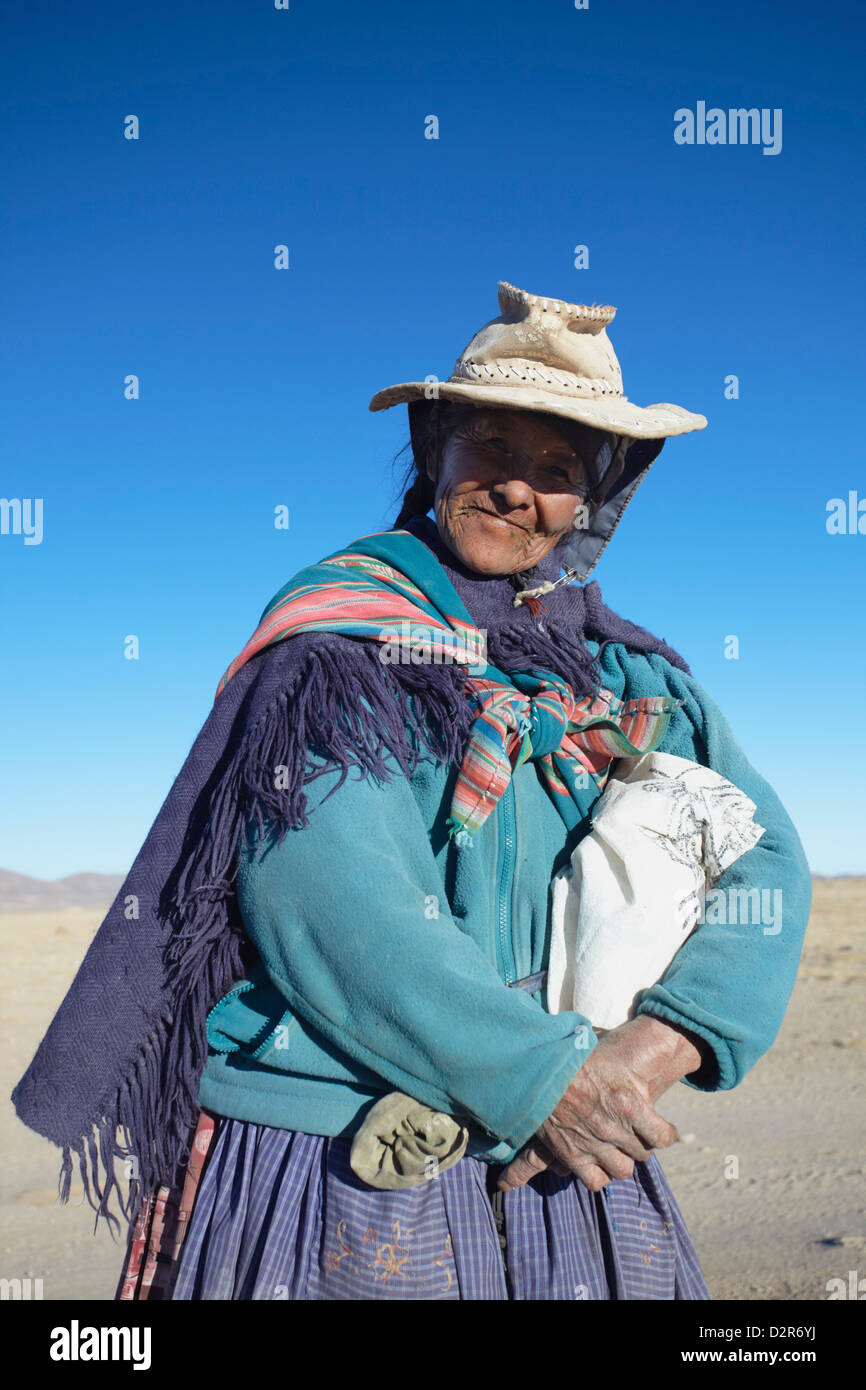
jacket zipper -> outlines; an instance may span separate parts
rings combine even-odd
[[[517,976],[514,954],[511,914],[513,894],[514,867],[516,855],[516,818],[513,785],[510,781],[496,808],[496,824],[499,841],[496,912],[496,934],[497,954],[506,985],[512,984]],[[488,1183],[489,1198],[501,1254],[506,1282],[508,1285],[507,1240],[503,1193]],[[489,1179],[503,1170],[498,1166],[488,1174]]]
[[[516,846],[516,826],[513,785],[510,781],[500,800],[502,814],[502,827],[504,831],[500,861],[497,914],[498,937],[500,952],[506,983],[510,985],[517,978],[511,927],[511,902],[513,894],[513,875]]]

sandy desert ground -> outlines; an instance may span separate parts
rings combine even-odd
[[[735,1091],[705,1095],[676,1085],[658,1106],[678,1127],[681,1139],[661,1157],[695,1242],[713,1298],[740,1300],[827,1299],[827,1281],[866,1271],[866,878],[816,880],[813,909],[796,989],[777,1044]],[[124,1251],[104,1229],[93,1235],[93,1216],[77,1183],[69,1207],[60,1207],[57,1197],[58,1150],[22,1125],[8,1099],[65,991],[105,910],[1,911],[2,953],[0,1035],[2,1042],[2,1172],[0,1176],[0,1277],[43,1279],[43,1298],[113,1299]]]

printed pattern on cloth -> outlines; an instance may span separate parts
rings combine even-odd
[[[655,752],[616,762],[604,792],[593,808],[591,829],[576,846],[569,862],[552,878],[550,894],[550,933],[547,1008],[551,1014],[572,1009],[590,1021],[595,1030],[616,1028],[632,1017],[643,992],[661,979],[677,953],[702,920],[706,893],[726,869],[755,845],[766,832],[752,820],[756,804],[727,779],[689,759]]]

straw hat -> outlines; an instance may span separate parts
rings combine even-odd
[[[561,541],[556,553],[581,581],[590,574],[666,438],[705,428],[706,417],[669,402],[639,408],[623,394],[621,369],[606,330],[617,312],[613,306],[584,305],[533,295],[501,280],[498,285],[500,315],[482,326],[458,358],[450,378],[400,383],[377,391],[368,407],[375,412],[404,402],[409,404],[410,429],[415,440],[417,424],[416,401],[442,399],[483,406],[535,411],[558,415],[616,437],[605,442],[595,462],[603,481],[590,525]]]
[[[623,395],[621,370],[606,331],[617,310],[611,306],[587,306],[534,295],[501,281],[498,286],[500,316],[483,325],[460,355],[448,381],[407,382],[382,389],[373,396],[368,409],[376,411],[416,399],[442,398],[480,404],[553,413],[599,429],[634,438],[656,439],[674,436],[706,427],[707,418],[667,402],[640,408]]]

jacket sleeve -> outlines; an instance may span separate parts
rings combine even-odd
[[[626,671],[626,696],[667,693],[686,701],[673,717],[660,751],[692,759],[716,771],[748,795],[756,806],[754,818],[766,834],[721,876],[706,901],[705,918],[681,947],[659,983],[643,993],[637,1011],[682,1025],[707,1041],[715,1059],[683,1079],[688,1085],[705,1090],[732,1089],[776,1040],[793,990],[811,904],[811,878],[803,847],[788,814],[770,785],[749,763],[720,710],[698,682],[657,655],[636,658],[621,651],[614,657]]]
[[[401,772],[388,781],[350,776],[331,796],[339,773],[330,769],[307,783],[309,820],[305,827],[287,831],[280,845],[272,835],[256,855],[251,824],[240,848],[236,895],[244,923],[269,976],[294,1011],[338,1048],[398,1089],[435,1108],[466,1117],[516,1151],[552,1112],[597,1039],[585,1020],[572,1011],[550,1016],[521,990],[508,988],[478,945],[451,916],[442,877],[411,784]],[[433,895],[438,901],[438,916],[429,915]]]

